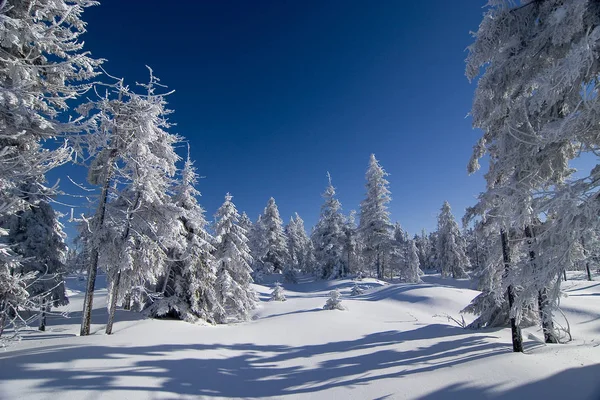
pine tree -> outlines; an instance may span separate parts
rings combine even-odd
[[[172,147],[180,138],[165,131],[171,126],[165,117],[168,113],[164,96],[154,93],[159,81],[150,70],[150,82],[143,86],[148,92],[144,95],[134,93],[120,81],[114,86],[114,92],[96,102],[81,106],[81,112],[96,110],[95,118],[97,130],[89,137],[88,150],[95,156],[89,170],[88,179],[91,184],[102,186],[96,212],[89,222],[87,244],[90,252],[87,287],[82,321],[81,336],[89,334],[95,279],[98,266],[104,266],[109,280],[109,320],[106,328],[107,334],[111,333],[117,303],[132,289],[138,298],[147,285],[156,284],[156,280],[166,270],[167,251],[177,239],[178,217],[168,195],[179,158]]]
[[[204,216],[204,209],[198,204],[197,197],[201,193],[194,187],[197,183],[197,175],[189,154],[188,146],[188,157],[181,174],[181,178],[174,190],[173,204],[177,211],[178,217],[179,239],[169,251],[170,260],[167,264],[167,270],[163,279],[162,286],[157,289],[164,297],[151,305],[146,311],[149,315],[157,317],[167,316],[176,317],[192,323],[199,319],[212,323],[223,318],[224,310],[218,301],[215,289],[216,275],[212,253],[214,249],[212,244],[213,239],[206,230],[207,221]]]
[[[440,215],[438,217],[438,230],[437,247],[438,261],[442,277],[452,277],[458,279],[463,278],[467,278],[468,276],[465,270],[470,268],[470,263],[468,258],[465,253],[466,251],[466,244],[462,236],[452,213],[449,203],[445,201],[442,207]]]
[[[355,283],[351,291],[351,296],[356,296],[361,295],[365,292],[364,291],[357,283]]]
[[[286,299],[285,295],[283,291],[283,288],[279,282],[276,282],[273,288],[271,295],[270,301],[286,301]]]
[[[573,256],[582,231],[598,224],[590,215],[597,215],[598,207],[596,200],[599,168],[593,168],[586,178],[570,179],[573,172],[569,161],[586,152],[594,152],[598,145],[598,122],[597,79],[600,69],[597,62],[600,43],[600,7],[595,1],[567,2],[552,0],[527,2],[520,6],[508,1],[494,2],[490,4],[469,51],[467,62],[467,76],[471,79],[479,78],[472,111],[474,127],[483,129],[483,136],[475,147],[469,167],[471,173],[479,168],[478,159],[489,153],[489,170],[486,176],[487,188],[480,198],[478,208],[483,217],[494,207],[502,217],[501,230],[530,231],[532,235],[525,234],[530,255],[519,268],[511,268],[509,279],[523,288],[516,298],[510,314],[518,317],[532,295],[539,296],[546,341],[555,340],[548,324],[557,305],[564,263],[555,261],[559,258],[566,259],[568,264],[577,263]],[[541,214],[553,216],[539,237],[533,234],[535,220]]]
[[[335,197],[335,189],[332,184],[331,177],[328,172],[327,176],[329,184],[322,196],[325,200],[322,206],[319,220],[311,236],[311,238],[314,248],[315,259],[318,265],[317,274],[321,279],[334,279],[340,276],[343,266],[343,249],[344,235],[343,228],[344,224],[343,217],[341,213],[341,204]]]
[[[273,272],[272,267],[269,263],[265,264],[264,260],[267,253],[268,243],[266,237],[265,227],[262,220],[262,215],[259,215],[257,221],[252,226],[248,238],[249,242],[248,243],[253,260],[252,267],[253,272],[252,275],[255,282],[261,282],[264,274],[269,274]]]
[[[45,149],[42,142],[77,132],[82,128],[66,116],[71,101],[75,101],[89,88],[88,81],[97,75],[96,68],[101,62],[91,58],[84,50],[80,37],[85,31],[85,24],[81,19],[83,9],[96,3],[92,1],[80,0],[69,1],[57,0],[22,1],[0,1],[0,52],[3,58],[0,67],[0,180],[0,220],[7,224],[11,216],[37,206],[37,202],[55,194],[54,188],[46,187],[45,174],[51,169],[68,161],[71,153],[67,145],[56,142]],[[20,258],[9,249],[6,243],[0,243],[0,272],[2,284],[0,291],[0,335],[7,320],[6,313],[12,313],[28,301],[27,279],[36,279],[32,274],[15,274],[15,269],[20,268]],[[0,235],[5,237],[8,233],[5,226],[0,226]],[[23,182],[28,183],[27,192],[23,191]]]
[[[352,209],[348,216],[344,217],[344,224],[342,229],[344,234],[343,239],[342,257],[344,269],[341,275],[346,276],[352,273],[358,269],[358,252],[359,252],[357,240],[357,227],[355,221],[355,217],[356,211]]]
[[[255,294],[250,285],[252,281],[250,264],[252,260],[247,243],[246,232],[238,225],[240,217],[232,200],[232,196],[228,193],[223,204],[216,213],[215,237],[216,241],[215,260],[217,268],[217,280],[216,284],[219,303],[223,305],[225,313],[217,322],[225,323],[231,319],[236,320],[243,320],[247,319],[251,310],[255,308]]]
[[[384,275],[384,266],[383,261],[387,256],[390,249],[390,244],[391,240],[390,233],[392,229],[387,204],[391,201],[390,192],[388,187],[389,183],[385,178],[388,175],[379,164],[373,153],[371,154],[368,169],[366,175],[366,187],[367,191],[365,200],[362,201],[360,207],[360,219],[359,232],[363,246],[363,253],[365,261],[376,269],[377,279],[382,279]]]
[[[46,320],[45,316],[52,306],[68,305],[63,278],[67,248],[64,240],[66,236],[56,214],[48,202],[42,200],[38,202],[36,206],[32,206],[11,216],[8,223],[10,233],[7,238],[7,242],[12,245],[12,249],[24,259],[19,266],[13,269],[13,273],[24,275],[31,273],[35,273],[35,279],[27,284],[27,290],[30,301],[34,300],[39,306],[41,315],[39,329],[45,330]]]
[[[407,257],[404,264],[404,268],[400,272],[400,277],[403,282],[413,283],[417,283],[421,282],[421,276],[424,276],[420,266],[418,251],[414,240],[408,239],[404,245],[406,249],[406,253]]]
[[[341,295],[338,289],[337,289],[330,291],[329,296],[329,297],[326,303],[323,307],[324,310],[345,310],[345,308],[341,303]]]
[[[264,210],[263,215],[262,222],[264,226],[264,232],[267,244],[266,253],[263,259],[264,262],[272,265],[273,271],[281,273],[286,267],[286,263],[289,258],[287,243],[287,238],[283,230],[283,222],[280,217],[278,208],[273,197],[272,196],[269,200],[267,205]]]

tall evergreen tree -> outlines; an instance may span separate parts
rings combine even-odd
[[[264,227],[264,233],[267,245],[266,251],[263,262],[271,264],[274,272],[283,272],[286,266],[286,263],[289,258],[287,243],[287,238],[283,230],[283,222],[279,214],[278,208],[273,197],[271,197],[268,202],[264,210],[262,220]]]
[[[442,207],[440,215],[438,217],[438,227],[437,250],[439,267],[441,271],[442,277],[464,278],[468,277],[466,269],[470,268],[470,263],[466,253],[466,244],[452,213],[449,203],[445,201]]]
[[[177,236],[174,246],[169,249],[169,256],[170,260],[167,264],[167,269],[161,287],[157,289],[164,297],[151,305],[147,311],[150,315],[159,317],[166,316],[173,316],[190,322],[194,322],[199,319],[212,323],[223,318],[224,310],[218,301],[215,289],[216,279],[216,273],[214,259],[212,253],[215,249],[212,244],[213,239],[206,230],[207,221],[204,216],[204,209],[198,204],[197,197],[201,193],[194,187],[197,183],[197,175],[189,154],[188,147],[188,157],[181,174],[181,178],[175,187],[172,201],[178,215]]]
[[[343,268],[343,249],[344,235],[343,228],[344,224],[343,217],[341,213],[341,205],[335,196],[335,189],[332,184],[331,177],[328,172],[328,185],[325,191],[322,195],[324,202],[322,206],[319,220],[311,236],[314,249],[315,259],[319,267],[314,270],[321,279],[334,279],[338,277]]]
[[[65,144],[44,148],[41,142],[80,131],[80,126],[65,116],[71,101],[76,101],[89,87],[86,83],[97,74],[96,69],[100,62],[91,58],[83,49],[83,43],[79,38],[85,31],[85,24],[81,19],[84,8],[96,4],[92,1],[82,0],[67,1],[59,0],[5,0],[0,3],[0,86],[0,220],[7,224],[10,216],[20,211],[26,212],[47,196],[53,196],[53,189],[46,186],[45,174],[51,169],[68,161],[71,152]],[[0,334],[7,320],[4,316],[25,305],[28,295],[25,286],[29,284],[28,279],[35,279],[32,274],[15,274],[15,269],[20,268],[18,256],[11,251],[6,243],[0,243],[0,279],[3,283],[0,293]],[[7,239],[7,227],[0,224],[0,235]],[[28,183],[27,192],[23,191],[23,182]]]
[[[230,320],[243,320],[247,319],[251,310],[255,308],[255,294],[250,285],[252,281],[250,264],[252,260],[247,243],[246,233],[239,225],[239,214],[232,200],[232,195],[226,194],[224,202],[215,215],[216,219],[215,232],[216,243],[215,258],[217,269],[217,280],[216,284],[219,303],[223,305],[225,312],[218,320],[219,323],[225,323]]]
[[[67,248],[65,241],[66,236],[62,229],[62,225],[59,221],[53,209],[47,201],[38,201],[36,206],[32,206],[11,216],[8,224],[10,233],[7,239],[13,250],[24,259],[19,266],[13,269],[13,274],[25,275],[29,273],[35,273],[35,279],[26,286],[29,297],[39,304],[41,315],[39,329],[45,330],[46,321],[45,314],[51,307],[68,304],[68,300],[66,296],[63,278]]]
[[[102,187],[95,214],[89,222],[86,241],[90,252],[87,288],[81,330],[82,335],[89,334],[91,313],[96,274],[99,264],[105,268],[110,283],[109,320],[106,330],[111,334],[116,306],[131,289],[137,294],[149,284],[155,284],[158,277],[165,272],[167,258],[166,250],[177,240],[178,224],[177,210],[172,207],[168,192],[172,186],[178,158],[173,146],[180,138],[166,131],[170,125],[166,118],[168,112],[164,96],[154,93],[158,82],[150,69],[150,83],[143,86],[148,93],[141,95],[133,92],[120,81],[114,86],[114,92],[96,102],[82,106],[82,110],[96,110],[97,131],[93,132],[88,150],[94,150],[95,157],[90,167],[88,179],[91,183]]]
[[[504,232],[519,231],[525,234],[530,255],[519,268],[511,268],[508,279],[522,288],[512,307],[511,314],[517,318],[533,294],[538,295],[546,341],[556,341],[551,328],[552,312],[557,306],[564,263],[554,261],[561,258],[571,265],[577,262],[572,256],[583,231],[599,223],[589,215],[597,215],[599,208],[596,200],[598,168],[591,168],[588,176],[573,180],[569,161],[586,152],[595,152],[599,144],[598,86],[600,42],[600,6],[594,1],[528,1],[521,5],[508,1],[497,1],[490,4],[469,51],[466,73],[470,80],[479,77],[472,112],[474,126],[483,130],[483,136],[475,147],[469,167],[471,173],[479,168],[478,159],[489,153],[489,169],[486,175],[487,187],[478,204],[479,214],[484,216],[494,207],[502,217],[501,228]],[[535,220],[539,214],[553,215],[538,236],[533,235]]]
[[[369,166],[366,173],[366,187],[367,191],[365,200],[362,201],[360,207],[360,219],[359,232],[363,246],[363,252],[365,261],[374,268],[379,279],[383,279],[384,267],[383,263],[390,249],[392,225],[390,221],[390,217],[387,205],[391,200],[390,191],[388,187],[389,183],[385,178],[388,174],[382,169],[374,154],[370,155]]]

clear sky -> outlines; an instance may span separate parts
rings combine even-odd
[[[475,196],[485,188],[481,173],[468,177],[466,167],[473,145],[481,134],[471,128],[469,113],[475,87],[464,76],[465,49],[472,41],[469,32],[478,29],[485,1],[456,1],[440,0],[418,1],[266,1],[179,1],[103,0],[100,6],[87,9],[82,18],[89,23],[85,46],[96,57],[108,59],[105,67],[110,74],[123,77],[131,84],[147,80],[147,64],[174,93],[168,99],[176,132],[188,138],[198,171],[205,178],[200,181],[201,201],[210,220],[228,191],[241,212],[245,210],[254,221],[272,195],[275,199],[285,222],[296,211],[305,219],[307,230],[316,222],[329,170],[345,213],[358,207],[364,195],[364,177],[370,153],[374,153],[388,173],[393,200],[389,207],[393,218],[412,234],[424,229],[435,230],[437,214],[444,200],[449,200],[458,219],[466,207],[475,203]]]

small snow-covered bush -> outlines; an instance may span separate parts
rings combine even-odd
[[[351,296],[356,296],[360,295],[364,293],[364,291],[359,285],[355,283],[353,287],[351,292]]]
[[[335,289],[329,293],[329,298],[323,308],[325,310],[345,310],[344,306],[341,303],[341,295],[339,291],[340,290]]]
[[[285,295],[283,291],[283,288],[279,282],[276,282],[271,295],[270,301],[286,301],[286,299]]]

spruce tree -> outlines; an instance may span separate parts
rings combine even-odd
[[[0,2],[0,51],[1,55],[0,71],[0,235],[7,239],[9,218],[19,212],[27,212],[40,201],[55,194],[55,190],[46,186],[46,173],[53,168],[63,164],[69,160],[71,152],[68,145],[58,140],[51,146],[44,147],[43,143],[79,132],[81,127],[67,116],[71,104],[89,89],[88,81],[97,75],[97,67],[100,63],[83,50],[83,42],[79,39],[85,32],[85,23],[80,19],[84,9],[97,3],[84,0],[65,1],[61,0],[6,0]],[[16,269],[22,268],[19,256],[12,252],[7,243],[0,243],[0,279],[2,283],[0,291],[0,335],[7,320],[7,313],[14,315],[17,309],[27,307],[28,293],[25,289],[35,275],[14,273]],[[27,183],[26,192],[22,184]]]
[[[266,242],[266,252],[262,261],[271,265],[274,273],[282,273],[286,267],[289,257],[287,245],[287,238],[283,230],[283,222],[280,217],[278,208],[273,197],[271,197],[268,202],[264,210],[262,220]]]
[[[442,277],[450,277],[458,279],[468,277],[466,270],[470,267],[470,263],[466,253],[466,244],[452,213],[449,203],[445,201],[442,207],[440,215],[438,217],[438,228],[437,247],[438,263]]]
[[[176,239],[169,251],[170,260],[167,264],[167,270],[156,291],[162,294],[163,298],[153,303],[146,312],[150,315],[158,317],[167,316],[176,317],[190,322],[194,322],[199,319],[212,323],[222,318],[224,311],[218,301],[215,289],[216,273],[213,254],[214,248],[212,244],[213,239],[206,230],[207,221],[204,216],[204,209],[198,204],[197,197],[201,193],[194,187],[197,183],[197,175],[189,154],[188,146],[188,157],[182,170],[180,179],[173,190],[174,194],[172,200],[178,216],[177,225],[178,230]]]
[[[389,183],[385,178],[388,174],[382,169],[374,154],[371,154],[368,168],[366,174],[366,190],[367,188],[366,198],[360,203],[360,224],[358,229],[363,247],[363,253],[364,259],[371,268],[375,270],[378,279],[382,279],[384,274],[384,261],[389,254],[390,247],[392,226],[387,205],[391,200],[390,191],[388,187]]]
[[[343,230],[344,224],[343,217],[341,213],[341,205],[335,196],[335,189],[332,184],[331,177],[328,172],[327,176],[329,184],[322,196],[325,200],[322,206],[319,220],[311,236],[311,238],[314,248],[314,254],[318,267],[316,270],[318,277],[322,279],[334,279],[340,276],[343,269],[343,254],[344,234]]]
[[[227,194],[224,202],[215,215],[216,219],[215,230],[216,248],[214,253],[217,270],[217,279],[216,283],[217,297],[225,312],[216,322],[225,323],[231,320],[246,320],[251,310],[255,308],[255,293],[250,285],[252,281],[250,264],[252,260],[247,243],[246,233],[239,225],[240,216],[232,200],[232,195]]]

